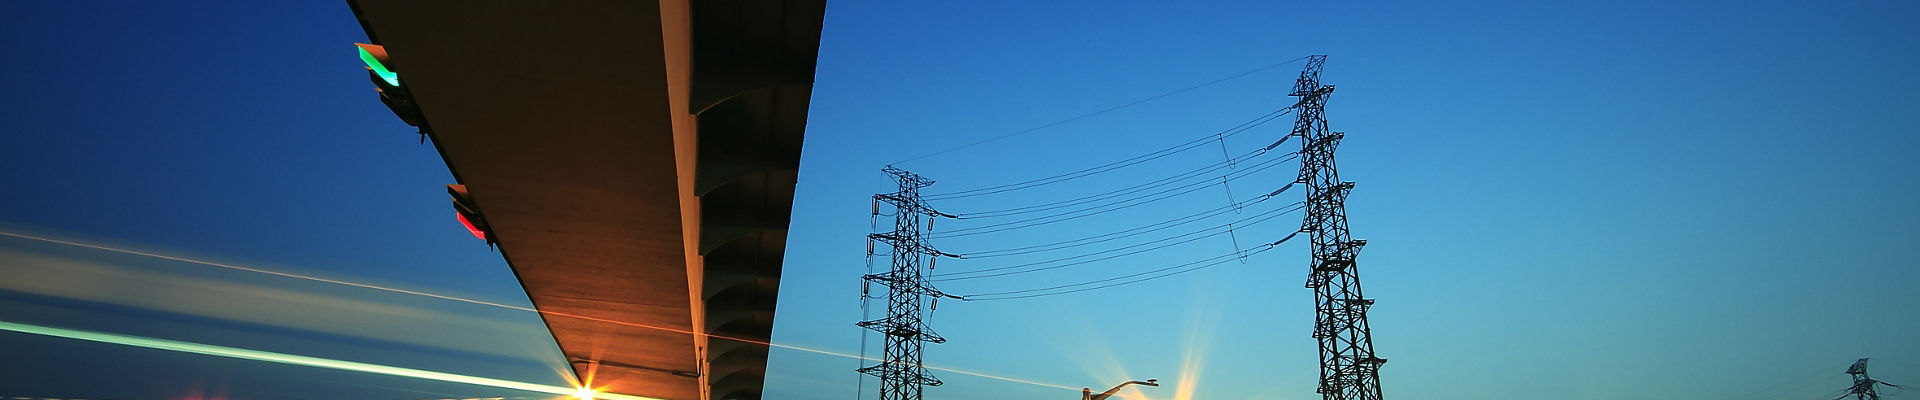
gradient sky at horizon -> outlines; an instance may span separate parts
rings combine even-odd
[[[892,163],[938,180],[928,194],[984,187],[1074,170],[1200,138],[1291,103],[1294,63],[1093,117],[924,158],[918,157],[1312,54],[1330,54],[1323,81],[1339,86],[1327,108],[1331,127],[1349,133],[1339,152],[1342,178],[1359,182],[1348,204],[1364,272],[1387,396],[1435,399],[1813,399],[1844,388],[1846,363],[1873,356],[1876,378],[1920,385],[1920,256],[1911,243],[1920,233],[1920,44],[1920,5],[1910,2],[1659,2],[1427,4],[1072,2],[909,3],[829,1],[775,329],[775,342],[841,353],[860,353],[858,277],[865,272],[870,195],[890,188],[879,167]],[[437,154],[379,104],[350,43],[366,39],[344,3],[191,3],[0,2],[0,48],[15,56],[0,79],[0,229],[514,304],[527,302],[503,261],[454,222],[441,185],[452,180]],[[951,342],[927,347],[928,364],[1048,384],[1035,385],[935,370],[948,384],[926,391],[930,399],[1062,398],[1129,379],[1157,378],[1167,385],[1138,393],[1170,400],[1184,383],[1198,399],[1317,398],[1305,247],[1296,241],[1247,259],[1165,279],[1070,296],[1003,301],[942,302],[930,319]],[[530,315],[199,270],[199,266],[0,237],[0,265],[95,265],[304,293],[327,305],[377,299],[401,312],[459,317],[360,320],[323,330],[241,311],[145,307],[0,288],[0,319],[182,339],[559,384],[550,341],[513,355],[489,354],[440,338],[534,342],[521,333],[541,323]],[[527,393],[125,348],[0,331],[0,359],[44,361],[0,365],[0,397],[149,398],[216,391],[238,398],[413,398],[523,396]],[[1111,215],[992,236],[942,239],[941,249],[961,253],[1084,236],[1204,210],[1271,191],[1293,177],[1289,162],[1230,184]],[[959,214],[1070,198],[1220,161],[1223,154],[1262,147],[1285,133],[1284,119],[1175,157],[1043,189],[936,203]],[[956,293],[1028,288],[1156,269],[1283,237],[1297,213],[1235,233],[1119,260],[1006,280],[942,283]],[[850,358],[776,349],[769,364],[768,399],[845,399],[876,386]],[[941,271],[993,268],[996,259],[941,261]],[[973,221],[940,221],[935,232],[975,226]],[[478,329],[433,329],[465,317]]]

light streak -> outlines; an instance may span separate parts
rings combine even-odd
[[[539,312],[531,308],[478,300],[474,300],[439,294],[402,289],[324,278],[308,276],[229,264],[200,260],[168,255],[44,237],[1,231],[0,235],[72,246],[161,259],[277,276],[398,293],[511,309],[534,312]]]
[[[405,289],[395,288],[327,278],[317,277],[169,255],[4,231],[0,231],[0,235],[24,239],[195,264],[220,268],[326,283],[446,300],[561,317],[571,318],[648,329],[740,342],[770,347],[838,357],[850,358],[868,361],[885,361],[882,359],[758,340],[702,333],[684,329],[650,325],[574,314],[539,310],[534,308]],[[938,366],[922,366],[929,369],[1009,382],[1076,391],[1081,387],[1047,383]],[[575,395],[574,389],[569,389],[561,395]]]
[[[180,341],[40,326],[0,321],[0,330],[145,348],[301,366],[324,368],[501,388],[561,395],[576,395],[581,389],[423,370],[239,348]],[[595,393],[593,398],[612,400],[663,400],[648,397],[603,393]]]
[[[1003,381],[1017,383],[1075,391],[1081,390],[1081,388],[1058,384],[1046,383],[1016,378],[955,369],[946,367],[924,366],[924,368],[939,371],[950,372]]]

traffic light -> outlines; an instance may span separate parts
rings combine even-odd
[[[447,187],[459,220],[475,237],[483,240],[490,246],[494,245],[497,241],[492,229],[488,224],[484,216],[479,210],[473,198],[464,185],[458,184],[449,184]]]
[[[383,46],[375,44],[356,43],[361,60],[365,63],[371,80],[375,85],[383,104],[387,105],[392,112],[404,122],[411,126],[421,126],[423,121],[420,110],[402,84],[398,73],[393,70],[393,64]]]

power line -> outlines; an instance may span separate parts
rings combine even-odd
[[[936,281],[949,281],[979,279],[1051,270],[1101,261],[1153,251],[1230,233],[1237,225],[1241,227],[1253,226],[1291,212],[1300,210],[1305,205],[1297,205],[1290,208],[1278,208],[1240,220],[1176,236],[1090,253],[1035,262],[940,275],[936,275],[929,280]],[[1050,264],[1117,252],[1201,234],[1213,231],[1213,233],[1135,251],[1087,260],[1043,267],[1020,269]],[[1018,269],[1014,271],[992,273],[991,272]]]
[[[1198,213],[1137,227],[1120,230],[1099,235],[1044,244],[961,254],[961,258],[970,259],[998,257],[1050,251],[1076,247],[1082,245],[1105,242],[1139,235],[1187,224],[1222,214],[1228,211],[1254,205],[1274,197],[1271,196],[1261,196],[1256,198]]]
[[[1212,181],[1201,181],[1141,196],[1069,211],[1015,221],[958,229],[951,231],[929,234],[932,238],[944,238],[959,237],[1011,230],[1062,222],[1115,211],[1191,193],[1213,185]],[[1224,180],[1229,181],[1254,174],[1295,158],[1297,154],[1291,153],[1287,156],[1267,161],[1250,170],[1245,170]]]
[[[901,164],[966,148],[972,147],[1052,127],[1130,107],[1235,79],[1307,59],[1309,57],[1302,57],[1279,63],[1272,64],[1229,76],[1213,80],[1104,109],[1033,127],[963,145],[953,147],[897,161],[890,164]]]
[[[971,219],[992,218],[1024,214],[1067,207],[1072,203],[1098,199],[1109,196],[1134,193],[1164,184],[1204,176],[1216,170],[1234,165],[1265,154],[1275,146],[1270,146],[1265,148],[1253,150],[1214,164],[1125,188],[1064,200],[1041,204],[997,210],[973,212],[961,214],[959,219]]]
[[[1290,235],[1280,240],[1266,244],[1252,250],[1244,250],[1187,263],[1134,274],[1058,286],[1004,292],[972,294],[963,297],[966,301],[978,301],[1008,300],[1068,294],[1114,287],[1163,278],[1206,268],[1232,261],[1236,258],[1244,258],[1268,251],[1294,237]],[[1072,289],[1055,292],[1046,291],[1072,288]],[[1157,273],[1158,275],[1144,276]]]
[[[1222,182],[1215,182],[1209,178],[1185,183],[1159,191],[1137,196],[1123,198],[1116,196],[1094,200],[1082,201],[1067,205],[1050,207],[1046,210],[1025,211],[1020,214],[1096,204],[1092,206],[1018,220],[969,227],[933,234],[938,237],[964,236],[970,232],[1051,219],[1099,209],[1118,204],[1125,204],[1143,199],[1153,198],[1145,202],[1153,202],[1197,191],[1204,188],[1234,180],[1260,172],[1296,158],[1298,153],[1287,153],[1284,156],[1254,164],[1250,169],[1230,172]],[[1018,214],[994,215],[994,217],[1014,215]],[[1170,193],[1174,193],[1168,196],[1154,197]],[[1130,196],[1135,193],[1125,193]]]
[[[996,186],[944,193],[924,195],[926,199],[937,200],[970,197],[1024,189],[1076,179],[1139,164],[1182,152],[1241,133],[1287,114],[1292,110],[1288,108],[1282,108],[1239,124],[1233,127],[1186,142],[1132,157],[1092,167],[1056,175]]]

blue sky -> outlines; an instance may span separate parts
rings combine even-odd
[[[870,194],[890,188],[878,168],[893,162],[939,181],[928,194],[983,187],[1070,171],[1204,137],[1285,105],[1296,63],[1043,130],[906,162],[902,160],[1088,113],[1310,54],[1330,55],[1323,81],[1338,86],[1327,111],[1332,128],[1350,133],[1338,152],[1342,177],[1359,183],[1347,205],[1356,237],[1371,240],[1361,259],[1375,335],[1388,396],[1433,398],[1813,398],[1845,387],[1844,365],[1873,356],[1876,376],[1898,383],[1920,382],[1919,259],[1908,242],[1920,237],[1920,159],[1910,154],[1920,141],[1920,46],[1913,45],[1920,8],[1910,3],[1659,2],[1430,4],[1009,2],[952,4],[834,1],[828,7],[775,336],[779,343],[843,353],[859,353],[857,279],[864,272]],[[7,230],[517,304],[526,302],[503,262],[454,223],[440,185],[451,180],[436,153],[378,104],[349,43],[365,39],[344,4],[5,4],[0,46],[21,61],[7,63],[0,111],[0,226]],[[1311,399],[1315,367],[1304,245],[1296,242],[1248,259],[1166,279],[1076,295],[993,302],[942,302],[931,321],[952,342],[928,347],[928,364],[1046,385],[935,371],[948,385],[927,391],[935,399],[1063,398],[1079,387],[1156,377],[1169,385],[1140,393],[1173,399],[1184,382],[1194,398]],[[554,383],[538,345],[511,361],[458,348],[406,345],[408,338],[484,335],[510,340],[538,319],[498,310],[374,296],[395,306],[499,321],[486,333],[441,332],[370,317],[361,332],[234,324],[229,318],[7,291],[5,320],[223,343]],[[5,366],[4,397],[177,397],[190,386],[292,398],[514,396],[489,389],[84,343],[0,333],[0,358],[49,360],[49,367]],[[1116,213],[997,235],[939,240],[942,249],[961,253],[1087,236],[1221,206],[1291,181],[1288,163],[1229,184]],[[1235,233],[1117,260],[1008,279],[941,283],[961,294],[1067,283],[1178,264],[1284,236],[1297,213]],[[1068,199],[1221,161],[1219,149],[1204,147],[1146,165],[1036,190],[936,203],[946,211],[963,213]],[[770,363],[768,399],[846,399],[860,386],[853,359],[779,349]],[[10,267],[47,259],[192,276],[202,267],[15,239],[0,240]],[[318,285],[231,274],[207,279],[345,298],[369,296]],[[1234,153],[1266,145],[1284,133],[1285,120],[1223,140]],[[133,365],[89,380],[61,372],[107,362]],[[998,260],[943,261],[941,271],[993,268]],[[299,396],[267,391],[275,387],[308,387]],[[941,221],[936,232],[978,222]]]

